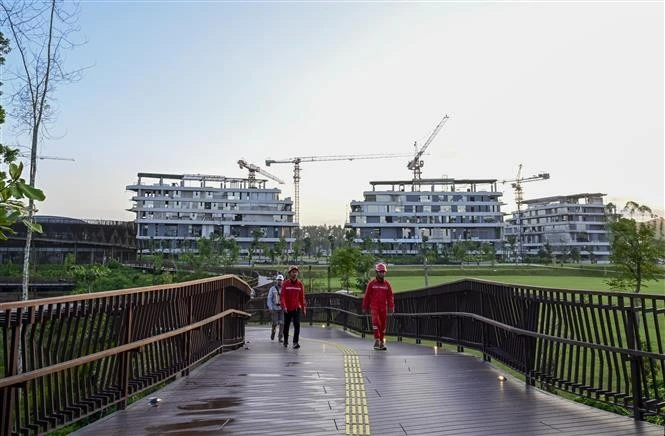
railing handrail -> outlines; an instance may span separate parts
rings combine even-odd
[[[389,313],[389,316],[410,318],[419,317],[460,317],[472,319],[485,323],[522,336],[526,336],[534,338],[545,339],[561,343],[586,347],[605,351],[618,352],[623,354],[646,357],[665,361],[665,354],[661,354],[621,347],[616,347],[554,336],[523,329],[499,322],[489,318],[472,313],[466,312],[453,312],[447,311],[445,312],[407,313],[399,313],[395,312]],[[371,318],[370,314],[359,313],[345,310],[332,306],[311,306],[307,310],[333,310],[350,315],[360,317]]]
[[[237,276],[232,274],[226,274],[221,276],[190,281],[185,284],[179,283],[156,285],[118,290],[104,291],[91,293],[34,299],[0,303],[0,311],[15,309],[47,304],[54,304],[88,300],[132,294],[137,294],[181,288],[188,286],[207,283],[217,281],[221,279],[230,281],[229,285],[238,287],[238,289],[243,289],[249,296],[251,291],[251,287],[248,283]]]
[[[72,368],[135,349],[194,330],[212,322],[230,315],[237,315],[248,318],[252,315],[247,312],[241,311],[234,309],[229,309],[218,314],[184,327],[144,339],[112,348],[85,356],[35,370],[4,378],[0,378],[0,389],[19,384],[61,371]]]

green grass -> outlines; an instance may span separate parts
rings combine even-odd
[[[497,282],[507,284],[515,284],[531,286],[567,289],[592,290],[606,291],[611,290],[605,282],[606,278],[598,277],[560,276],[530,275],[474,275],[469,271],[472,274],[464,275],[428,276],[428,282],[429,286],[447,283],[468,278],[472,278]],[[425,283],[424,276],[415,277],[413,276],[398,276],[396,277],[387,277],[396,292],[401,292],[425,287]],[[643,290],[643,293],[665,295],[665,280],[660,279],[656,282],[649,282],[648,287]]]

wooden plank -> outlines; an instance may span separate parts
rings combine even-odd
[[[154,394],[162,400],[155,408],[145,399],[78,431],[74,435],[121,435],[218,432],[226,434],[317,435],[345,434],[347,372],[344,367],[345,356],[358,356],[368,405],[371,435],[516,435],[520,434],[595,435],[663,435],[663,427],[647,424],[566,400],[512,379],[502,382],[497,379],[501,372],[476,357],[403,343],[389,343],[387,352],[372,350],[372,338],[363,339],[333,328],[302,327],[299,351],[284,347],[276,341],[269,341],[269,328],[247,328],[248,348],[222,354]]]

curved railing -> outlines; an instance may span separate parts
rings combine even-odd
[[[390,316],[387,334],[401,339],[405,337],[414,338],[418,344],[423,340],[453,344],[462,352],[465,346],[481,351],[485,360],[495,359],[524,374],[526,382],[633,410],[634,419],[642,419],[648,415],[662,415],[665,410],[665,296],[629,293],[555,289],[509,285],[478,280],[464,280],[395,295],[395,313]],[[372,332],[368,317],[361,314],[361,299],[348,295],[325,293],[307,295],[308,313],[305,322],[334,323],[365,335]],[[269,320],[264,299],[251,300],[247,310],[253,314],[252,320],[261,322]]]
[[[3,354],[0,383],[0,434],[37,434],[62,427],[95,413],[124,408],[136,395],[174,379],[179,373],[185,375],[196,365],[225,350],[240,347],[244,342],[244,324],[249,315],[245,310],[251,289],[247,283],[232,275],[176,284],[0,304],[1,350]]]

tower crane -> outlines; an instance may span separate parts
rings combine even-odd
[[[517,237],[518,247],[518,251],[520,260],[523,259],[523,225],[522,221],[521,208],[523,200],[523,192],[522,183],[550,179],[550,173],[540,173],[536,175],[528,177],[521,177],[522,166],[521,162],[518,167],[518,170],[516,178],[511,180],[503,180],[502,183],[510,183],[514,191],[515,199],[517,210],[518,238]]]
[[[51,160],[57,160],[70,161],[74,162],[76,160],[72,158],[63,157],[51,156],[37,155],[36,158],[42,160],[46,160],[44,159]],[[31,157],[27,154],[20,153],[19,156],[28,158]]]
[[[450,117],[446,114],[435,128],[434,130],[424,144],[418,150],[418,143],[414,141],[415,156],[409,162],[407,165],[407,168],[413,171],[413,180],[421,180],[421,169],[424,165],[424,161],[420,159],[428,147],[434,139],[440,130]]]
[[[271,164],[288,163],[294,164],[293,179],[294,183],[295,211],[295,218],[296,222],[300,223],[300,212],[299,183],[301,178],[300,173],[300,163],[305,162],[331,161],[373,159],[378,159],[400,157],[411,156],[404,154],[386,154],[382,155],[364,154],[362,155],[336,155],[318,156],[296,157],[276,160],[274,159],[266,159],[265,162],[266,166],[270,166]]]
[[[256,188],[256,174],[257,172],[271,179],[280,184],[284,184],[284,181],[276,176],[260,168],[259,166],[249,163],[243,159],[237,161],[241,169],[246,168],[249,173],[248,177],[249,183],[250,188]]]

